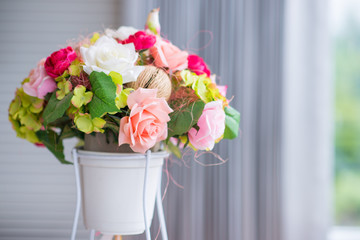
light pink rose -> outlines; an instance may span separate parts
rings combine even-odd
[[[223,134],[225,129],[225,113],[222,106],[222,101],[214,101],[206,104],[204,108],[203,112],[199,119],[197,124],[199,127],[199,132],[194,128],[190,129],[188,133],[189,140],[192,145],[196,148],[200,150],[205,150],[207,149],[212,150],[214,146],[216,140],[220,138]]]
[[[57,88],[57,87],[56,83],[52,77],[48,76],[44,66],[45,59],[43,59],[38,63],[37,67],[32,70],[31,71],[29,77],[29,82],[24,83],[23,88],[24,92],[29,95],[32,96],[42,99],[44,99],[44,97],[47,93],[52,92]]]
[[[217,85],[217,87],[219,91],[222,96],[226,97],[227,90],[228,86],[226,85]]]
[[[169,42],[167,41],[161,40],[161,38],[158,38],[154,46],[150,48],[150,53],[154,58],[154,64],[158,67],[163,68],[161,67],[166,67],[174,71],[182,70],[188,67],[188,54],[186,51],[182,51],[178,48]]]
[[[168,133],[167,126],[167,122],[170,121],[169,113],[173,111],[168,105],[164,98],[156,98],[157,89],[149,89],[139,88],[130,94],[129,95],[127,101],[129,108],[131,109],[130,116],[123,117],[120,122],[119,141],[119,146],[123,144],[129,144],[132,150],[136,152],[144,153],[158,142],[167,138]]]

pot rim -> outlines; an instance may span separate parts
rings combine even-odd
[[[76,147],[78,157],[95,158],[97,158],[96,159],[100,157],[104,159],[105,158],[111,160],[111,159],[115,160],[120,159],[146,159],[146,154],[136,153],[128,153],[108,152],[101,152],[85,150],[84,151],[83,147]],[[163,150],[164,151],[152,152],[151,153],[151,158],[165,158],[169,156],[169,153]]]

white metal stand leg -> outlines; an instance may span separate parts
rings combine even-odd
[[[90,238],[88,239],[92,240],[95,240],[95,231],[93,228],[90,232]]]
[[[146,153],[146,157],[145,174],[144,179],[143,196],[143,208],[144,218],[145,228],[146,238],[147,240],[151,240],[150,229],[150,228],[149,224],[147,220],[146,207],[146,200],[147,184],[148,176],[149,164],[151,157],[151,152],[149,149]]]
[[[77,197],[75,213],[72,231],[71,240],[75,240],[78,224],[79,217],[81,204],[81,188],[80,179],[78,161],[77,150],[75,147],[72,151],[73,163],[74,164],[75,176],[77,192]]]
[[[161,185],[162,181],[162,173],[160,176],[159,183],[156,195],[156,203],[159,220],[161,231],[162,240],[168,240],[168,238],[166,224],[163,207],[162,202]]]
[[[75,176],[77,192],[77,197],[75,213],[72,231],[71,240],[75,240],[80,212],[81,204],[81,185],[79,169],[79,162],[78,153],[76,147],[72,151],[73,162],[74,164]],[[148,150],[145,156],[146,160],[144,181],[143,194],[143,208],[145,228],[146,238],[147,240],[151,240],[150,229],[150,224],[147,220],[146,209],[146,201],[147,183],[149,167],[149,163],[151,158],[151,152],[152,151]],[[162,236],[162,240],[168,240],[165,220],[162,202],[161,189],[161,174],[160,176],[159,183],[156,195],[156,203],[161,229]],[[90,240],[95,240],[95,231],[93,228],[90,232]]]

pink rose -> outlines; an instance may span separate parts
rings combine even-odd
[[[156,98],[157,89],[149,89],[139,88],[130,94],[129,95],[127,101],[129,108],[131,109],[130,116],[123,117],[120,122],[119,141],[119,146],[126,143],[130,145],[131,149],[135,152],[144,153],[158,142],[167,138],[168,133],[167,126],[167,122],[170,121],[169,113],[173,111],[168,105],[164,98]]]
[[[220,138],[223,134],[225,129],[225,113],[222,106],[222,101],[214,101],[206,104],[204,108],[203,112],[199,119],[197,125],[200,127],[198,132],[195,128],[190,129],[188,133],[189,140],[192,145],[196,148],[202,150],[208,149],[211,150],[214,146],[216,140]]]
[[[61,49],[58,51],[54,52],[46,59],[45,64],[45,68],[48,75],[54,78],[55,78],[62,75],[65,71],[70,66],[71,62],[75,60],[77,56],[75,51],[71,48],[73,47],[67,46],[69,47]]]
[[[156,37],[153,35],[149,35],[147,34],[143,31],[139,31],[134,34],[129,36],[126,40],[119,41],[119,43],[124,44],[132,43],[135,45],[135,49],[136,51],[144,49],[148,49],[154,45],[156,41]]]
[[[29,95],[32,96],[42,99],[44,99],[44,97],[47,93],[52,92],[57,88],[56,81],[55,83],[54,79],[47,75],[44,65],[45,60],[43,59],[38,63],[37,67],[32,70],[31,71],[29,77],[29,82],[24,83],[23,88],[24,92]]]
[[[187,61],[188,54],[186,51],[182,51],[178,48],[169,42],[162,40],[158,38],[154,46],[150,48],[150,53],[154,58],[155,59],[154,64],[158,67],[166,67],[172,70],[173,71],[182,70],[188,67],[188,59]]]
[[[217,87],[219,91],[219,92],[222,96],[226,97],[227,90],[228,86],[226,85],[217,85]]]
[[[187,59],[188,59],[188,68],[192,71],[198,75],[206,74],[209,78],[210,74],[210,71],[207,65],[202,58],[197,55],[189,55]]]

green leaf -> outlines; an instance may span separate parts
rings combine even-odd
[[[237,137],[239,132],[240,114],[238,111],[230,106],[229,106],[225,108],[225,113],[226,115],[225,120],[225,124],[224,139],[233,139]]]
[[[111,77],[102,72],[97,72],[93,71],[89,77],[90,82],[92,86],[92,90],[94,94],[92,101],[88,105],[89,110],[92,118],[100,117],[106,113],[111,112],[117,112],[120,110],[115,106],[116,91],[116,87],[113,82]]]
[[[65,96],[62,100],[58,100],[56,97],[56,93],[53,93],[43,113],[43,117],[44,123],[43,123],[45,127],[50,123],[56,120],[64,115],[65,111],[69,108],[71,100],[73,94],[71,91],[69,94]]]
[[[104,127],[104,128],[108,128],[109,129],[113,132],[115,133],[119,133],[119,126],[116,124],[112,122],[106,122],[105,126]]]
[[[59,139],[62,140],[67,138],[71,138],[77,136],[75,131],[68,125],[65,125],[61,132],[60,137]]]
[[[72,121],[73,120],[69,118],[69,117],[65,115],[65,116],[59,118],[52,122],[47,125],[49,127],[53,127],[64,128],[64,126],[71,123]]]
[[[180,159],[182,158],[182,154],[179,148],[176,146],[170,141],[169,141],[166,143],[169,151],[173,153],[176,157]]]
[[[205,104],[203,101],[199,100],[186,105],[182,106],[180,101],[175,104],[180,104],[180,108],[178,107],[172,107],[173,109],[177,109],[179,110],[173,112],[169,115],[171,119],[168,123],[168,138],[169,138],[176,135],[181,135],[189,131],[197,122],[203,111]]]
[[[55,131],[49,130],[45,131],[41,130],[37,132],[36,131],[36,135],[42,143],[46,146],[48,150],[52,152],[53,154],[61,163],[66,164],[73,164],[70,162],[65,160],[64,152],[63,154],[64,149],[62,141]]]

